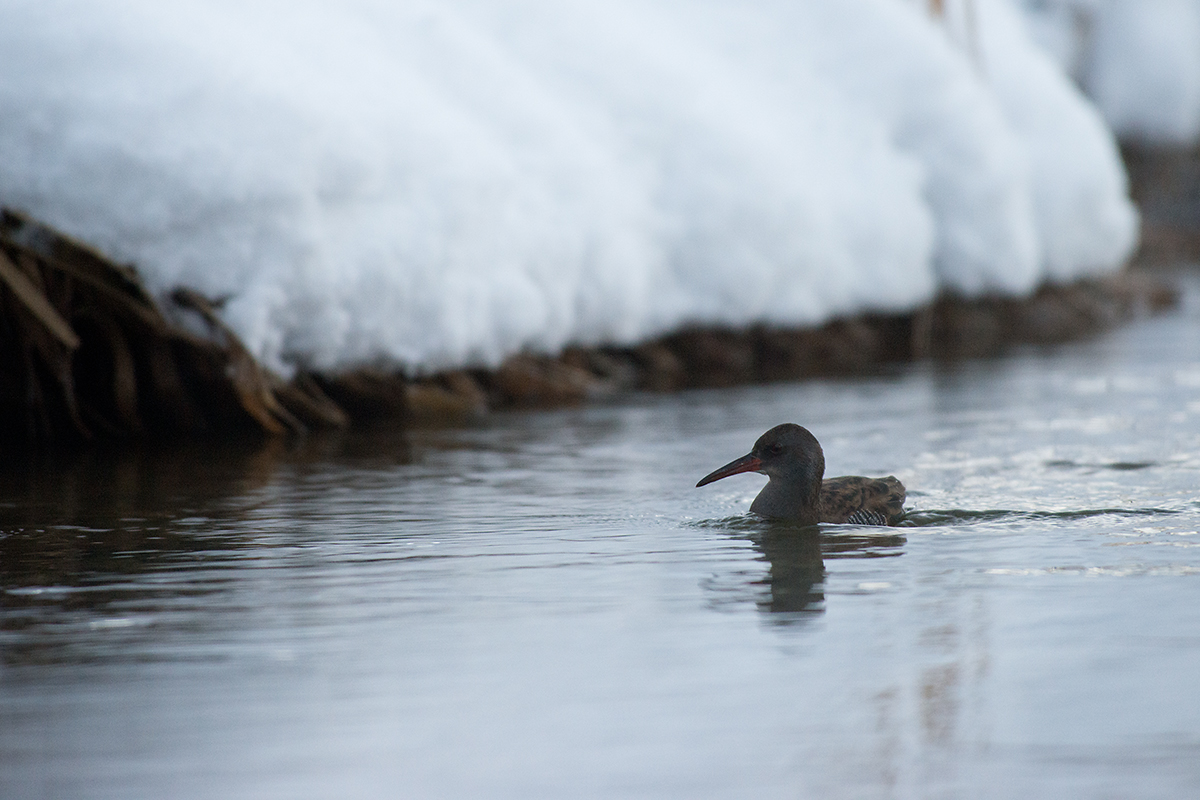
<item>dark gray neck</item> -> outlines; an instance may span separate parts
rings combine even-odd
[[[793,474],[771,475],[769,481],[751,505],[751,512],[766,517],[793,520],[804,525],[816,525],[819,521],[819,501],[821,482],[823,475],[823,459],[806,463]]]

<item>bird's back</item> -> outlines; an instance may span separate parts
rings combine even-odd
[[[841,524],[895,525],[903,516],[903,506],[906,496],[905,486],[893,476],[881,478],[870,478],[859,476],[842,476],[823,480],[819,502],[819,522]]]

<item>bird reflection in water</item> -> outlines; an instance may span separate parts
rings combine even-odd
[[[798,529],[777,529],[773,526],[762,534],[751,538],[757,548],[766,558],[770,565],[767,575],[757,583],[768,586],[770,594],[757,600],[760,610],[773,613],[819,612],[823,610],[825,569],[822,555],[820,530],[814,525]]]
[[[776,524],[752,534],[748,537],[769,564],[766,576],[753,581],[754,585],[767,588],[768,592],[757,592],[756,604],[761,612],[776,616],[771,621],[783,623],[802,620],[823,612],[825,607],[825,592],[826,560],[894,557],[902,554],[905,536],[886,529],[844,526],[806,527]]]

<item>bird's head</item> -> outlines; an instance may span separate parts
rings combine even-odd
[[[696,486],[700,487],[729,476],[745,472],[758,472],[772,478],[789,482],[812,481],[819,483],[824,471],[823,452],[816,438],[804,427],[791,423],[785,423],[771,429],[759,437],[750,453],[718,469],[701,479]]]

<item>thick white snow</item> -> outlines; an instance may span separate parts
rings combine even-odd
[[[1156,144],[1191,144],[1200,139],[1200,0],[1022,0],[1035,38],[1085,89],[1096,102],[1108,123],[1120,136]]]
[[[223,313],[255,353],[282,370],[300,364],[329,369],[383,360],[417,370],[495,362],[520,349],[554,351],[569,343],[629,343],[690,322],[814,324],[843,313],[914,308],[942,290],[1011,293],[1116,268],[1133,247],[1136,222],[1112,136],[1063,72],[1031,39],[1010,0],[976,0],[969,37],[952,15],[938,23],[917,0],[343,0],[336,4],[302,0],[5,0],[0,37],[0,203],[24,209],[138,266],[156,291],[183,284],[229,299]]]

